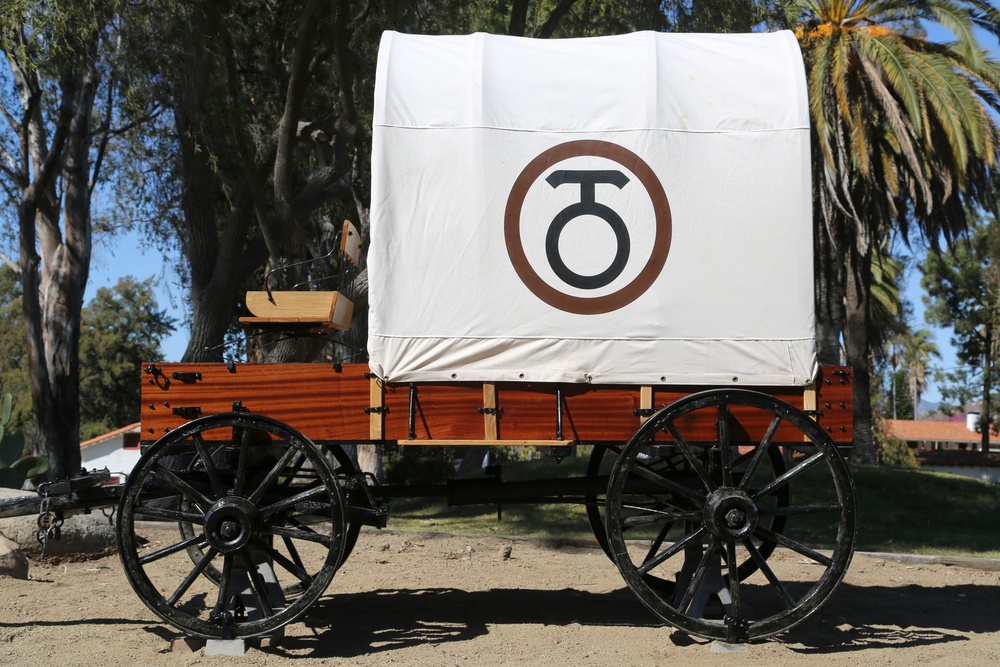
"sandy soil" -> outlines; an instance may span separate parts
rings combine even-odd
[[[85,562],[32,563],[31,580],[0,579],[0,665],[297,665],[574,665],[838,665],[991,664],[1000,653],[1000,571],[978,568],[914,562],[900,563],[857,554],[846,579],[830,601],[813,616],[780,637],[725,654],[726,645],[692,638],[658,624],[624,585],[616,569],[597,548],[488,537],[461,537],[373,531],[363,533],[357,548],[306,620],[291,625],[278,648],[249,650],[243,657],[205,656],[200,652],[171,652],[169,642],[177,634],[149,612],[127,584],[116,554]],[[501,557],[505,546],[513,547],[509,559]]]

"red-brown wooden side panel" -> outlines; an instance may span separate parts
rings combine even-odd
[[[817,408],[822,414],[818,421],[836,443],[847,443],[853,441],[853,382],[854,376],[852,367],[837,367],[823,366],[820,370],[820,376],[817,382]]]
[[[756,409],[734,405],[729,407],[729,437],[732,444],[755,444],[761,441],[771,421],[768,414]],[[704,408],[689,413],[675,422],[676,427],[685,440],[692,443],[716,441],[717,433],[717,420],[715,408]],[[658,409],[665,405],[667,406],[692,394],[706,390],[706,387],[654,388],[654,408]],[[799,387],[773,387],[758,389],[761,391],[786,402],[799,409],[803,408],[803,389]],[[786,423],[782,423],[775,435],[775,442],[802,442],[802,433]],[[669,434],[660,434],[659,439],[666,441],[673,440]]]
[[[440,440],[484,440],[484,416],[477,410],[483,406],[483,388],[481,384],[420,384],[416,390],[414,429],[415,439]],[[385,438],[389,440],[409,440],[409,385],[387,385],[385,392],[385,402],[389,409],[385,423]]]
[[[562,437],[568,441],[623,441],[629,439],[641,423],[634,411],[639,407],[639,387],[572,385],[562,385]],[[557,435],[558,415],[557,386],[550,384],[527,384],[505,383],[497,386],[497,404],[503,411],[499,423],[500,438],[513,440],[528,439],[555,439]]]
[[[364,377],[368,366],[360,364],[344,365],[339,372],[328,364],[236,364],[231,372],[223,363],[206,364],[154,363],[144,364],[143,368],[154,367],[159,371],[151,374],[143,370],[141,422],[142,440],[153,440],[194,417],[231,411],[237,400],[247,410],[285,422],[313,440],[368,440],[370,419],[363,409],[369,405],[369,380]],[[200,379],[182,375],[200,373]]]

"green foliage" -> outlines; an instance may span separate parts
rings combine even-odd
[[[27,479],[33,479],[46,473],[48,469],[48,461],[42,457],[24,455],[25,445],[24,433],[20,430],[12,428],[11,419],[13,402],[11,393],[5,393],[2,402],[2,417],[0,417],[0,487],[13,488],[21,488]]]
[[[1000,226],[995,212],[985,216],[977,215],[977,220],[967,237],[957,240],[944,252],[929,252],[921,267],[923,274],[922,284],[927,292],[925,299],[927,321],[953,328],[952,343],[956,346],[959,360],[968,366],[939,372],[935,378],[939,383],[947,411],[960,410],[968,403],[983,396],[990,376],[996,377],[995,369],[1000,358]],[[997,400],[993,398],[991,385],[991,423],[997,423]],[[990,384],[996,386],[994,378]]]
[[[30,397],[30,389],[25,338],[22,315],[21,289],[16,273],[8,266],[0,264],[0,387],[3,391],[19,397]],[[31,419],[30,400],[16,401],[11,414],[11,428],[30,429]]]
[[[880,422],[875,431],[875,439],[879,454],[879,460],[881,464],[900,467],[915,468],[920,466],[914,453],[905,441],[888,434]],[[912,413],[910,417],[899,416],[899,419],[912,418]]]
[[[112,288],[101,287],[83,311],[80,351],[81,438],[85,439],[138,421],[140,405],[141,362],[159,359],[161,340],[173,330],[174,320],[164,311],[159,309],[153,292],[152,278],[139,282],[127,275]]]

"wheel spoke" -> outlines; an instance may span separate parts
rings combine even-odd
[[[775,589],[788,609],[793,608],[796,603],[780,580],[776,576],[756,546],[750,539],[744,539],[743,543],[758,568],[764,575],[769,582]]]
[[[831,558],[820,553],[796,541],[758,525],[754,532],[759,537],[786,547],[823,565],[829,567],[833,562]]]
[[[681,599],[678,604],[678,608],[682,613],[686,614],[690,613],[690,607],[694,600],[695,595],[700,587],[706,574],[709,563],[717,546],[716,538],[712,537],[707,545],[686,589]]]
[[[670,558],[678,553],[706,532],[705,526],[701,526],[697,529],[652,558],[646,560],[636,569],[639,573],[644,575]]]
[[[181,521],[198,525],[203,525],[204,521],[204,513],[197,513],[187,512],[154,506],[144,505],[140,505],[135,507],[133,511],[136,516],[137,520],[142,520],[148,517],[153,517],[173,521]]]
[[[722,486],[728,488],[732,488],[732,452],[729,446],[729,414],[728,405],[721,403],[717,408],[717,419],[716,423],[717,437],[717,441],[720,453],[721,471]]]
[[[632,473],[656,484],[661,487],[686,498],[694,503],[699,505],[704,503],[705,497],[694,490],[686,487],[654,471],[648,467],[637,464],[632,468]]]
[[[317,497],[327,493],[327,489],[321,484],[300,493],[267,506],[259,508],[259,512],[262,517],[266,517],[276,512],[292,507],[297,504]]]
[[[270,546],[262,542],[257,542],[254,547],[263,552],[276,563],[280,565],[287,571],[298,579],[307,586],[312,581],[312,577],[306,572],[296,552],[294,556],[297,562],[294,562]],[[289,544],[286,540],[286,546]]]
[[[239,555],[246,570],[253,594],[261,613],[265,618],[273,616],[274,612],[269,600],[265,582],[248,552],[240,551]]]
[[[234,484],[234,495],[238,497],[244,496],[244,490],[248,473],[249,463],[250,433],[249,429],[242,427],[238,428],[234,427],[234,435],[238,434],[238,438],[234,436],[234,441],[238,440],[237,444],[239,448],[237,468]]]
[[[726,545],[726,549],[728,564],[729,586],[732,608],[732,612],[731,616],[738,622],[741,618],[740,595],[740,579],[738,571],[738,567],[735,541],[728,541]]]
[[[190,546],[204,542],[205,539],[203,534],[199,534],[175,544],[145,555],[139,559],[139,563],[144,565],[181,551]]]
[[[779,507],[769,508],[763,507],[759,508],[759,514],[763,516],[785,516],[807,514],[829,512],[839,512],[844,509],[842,503],[829,503],[825,504]]]
[[[780,424],[781,420],[781,416],[776,416],[771,422],[765,434],[760,443],[754,451],[752,460],[747,468],[739,485],[740,489],[746,490],[747,486],[756,473],[766,456],[772,440]]]
[[[710,492],[715,491],[717,486],[711,479],[704,468],[702,464],[695,455],[691,447],[686,441],[673,422],[669,420],[666,425],[675,442],[688,461],[689,464],[701,480],[706,489]]]
[[[228,593],[231,584],[233,563],[234,558],[233,554],[224,554],[223,568],[220,579],[216,604],[214,610],[215,614],[220,614],[226,610],[226,605]]]
[[[285,467],[298,450],[290,445],[275,465],[274,465],[248,499],[252,503],[258,503],[267,489],[274,481]]]
[[[653,557],[662,545],[673,524],[667,524],[661,528],[655,539],[651,543],[644,561],[647,561]]]
[[[684,520],[696,520],[701,517],[701,513],[697,511],[677,512],[658,512],[651,510],[656,513],[628,517],[623,520],[623,526],[629,527],[638,525],[653,524],[668,522],[669,523]]]
[[[166,601],[169,606],[173,607],[189,588],[217,553],[214,548],[210,548],[195,566],[188,574],[176,590]]]
[[[823,451],[816,453],[793,468],[778,477],[752,495],[753,500],[758,500],[787,484],[794,478],[801,474],[816,464],[823,460]]]
[[[196,504],[202,512],[206,512],[212,505],[214,501],[210,499],[197,489],[181,478],[174,472],[163,466],[158,464],[154,470],[154,474],[162,479],[179,491],[185,496]]]
[[[207,446],[201,433],[199,432],[193,435],[193,439],[199,456],[205,468],[214,492],[217,497],[222,497],[225,493],[226,489],[219,475],[218,469],[215,465],[212,455]]]
[[[281,526],[269,526],[264,528],[262,532],[269,534],[318,543],[329,547],[333,541],[333,537],[306,530],[297,530]]]

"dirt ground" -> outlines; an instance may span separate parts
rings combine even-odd
[[[170,652],[169,641],[177,635],[143,606],[126,581],[116,554],[84,562],[32,563],[30,580],[0,579],[0,665],[297,665],[574,665],[754,665],[899,664],[963,665],[993,663],[1000,651],[1000,572],[992,561],[975,568],[912,561],[902,563],[857,554],[846,579],[831,599],[813,616],[780,637],[728,653],[726,645],[689,637],[658,624],[625,587],[620,575],[599,549],[509,538],[445,536],[369,530],[306,620],[289,625],[285,639],[275,649],[250,649],[243,657],[205,656],[200,652]]]

